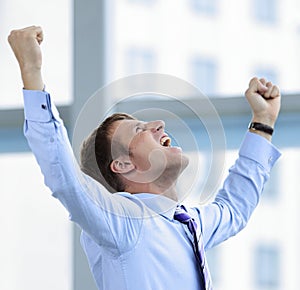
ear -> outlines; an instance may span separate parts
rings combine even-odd
[[[117,173],[124,174],[129,172],[133,170],[135,167],[132,163],[130,159],[127,157],[121,156],[114,160],[113,160],[111,164],[110,165],[111,170],[115,173]]]

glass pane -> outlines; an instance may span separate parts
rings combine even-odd
[[[0,44],[0,71],[1,89],[0,108],[14,107],[18,107],[22,105],[22,84],[17,63],[7,41],[7,37],[11,30],[34,25],[42,26],[44,31],[45,39],[42,44],[43,58],[43,75],[46,86],[55,98],[56,103],[61,104],[69,104],[72,100],[72,0],[62,1],[56,0],[50,1],[28,0],[24,1],[20,0],[0,0],[0,29],[1,33]]]
[[[217,4],[216,0],[190,0],[191,2],[192,9],[196,10],[197,11],[205,13],[212,14],[216,12]]]
[[[253,3],[253,10],[255,19],[260,22],[267,24],[275,24],[276,21],[278,17],[277,12],[278,1],[276,0],[254,0]]]
[[[43,178],[32,154],[28,153],[21,154],[6,154],[0,155],[1,194],[0,199],[0,224],[1,232],[0,263],[0,289],[11,290],[54,290],[72,290],[72,229],[66,212],[51,195],[50,191],[43,185]]]
[[[280,194],[283,194],[279,192],[281,187],[281,183],[282,179],[280,177],[281,175],[279,170],[280,168],[280,160],[273,168],[269,179],[265,186],[262,197],[263,201],[267,203],[270,202],[276,202],[279,197]]]
[[[280,261],[279,250],[276,246],[272,245],[261,245],[256,248],[255,255],[255,283],[259,288],[278,289],[280,282]]]
[[[193,59],[200,55],[203,62],[209,63],[213,60],[212,68],[200,69],[197,83],[202,91],[206,91],[206,85],[212,71],[217,78],[212,91],[208,90],[207,93],[215,97],[238,96],[243,95],[251,78],[257,74],[261,77],[269,78],[271,70],[258,71],[254,68],[272,68],[272,72],[276,72],[276,82],[284,92],[294,93],[300,91],[300,53],[299,15],[300,7],[300,1],[289,0],[279,7],[279,0],[250,1],[249,5],[237,0],[231,1],[229,5],[222,1],[199,1],[195,0],[185,1],[153,1],[151,5],[137,5],[137,1],[121,0],[108,1],[109,10],[108,20],[109,33],[108,40],[109,44],[108,59],[109,70],[107,80],[111,81],[128,75],[128,52],[131,47],[144,47],[155,56],[155,72],[173,75],[193,83],[195,79],[193,74],[194,66]],[[252,8],[256,6],[257,13],[268,13],[254,17]],[[199,13],[199,8],[206,11],[217,11],[217,13]],[[257,17],[263,20],[270,19],[267,26],[264,21],[257,21]],[[139,73],[147,72],[148,68],[140,68]],[[139,4],[145,2],[140,0]]]
[[[202,58],[197,58],[193,61],[192,66],[192,76],[193,82],[201,91],[202,92],[207,95],[211,95],[216,93],[217,83],[217,67],[215,61],[211,59],[206,58],[200,59]]]
[[[126,53],[126,63],[128,74],[133,74],[147,72],[152,72],[154,71],[155,63],[155,58],[154,53],[150,50],[146,48],[130,48]]]
[[[260,67],[256,69],[254,74],[259,78],[264,78],[269,81],[273,82],[274,84],[278,83],[279,76],[278,75],[277,71],[271,68]]]

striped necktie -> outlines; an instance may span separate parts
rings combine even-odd
[[[212,290],[212,283],[207,263],[205,256],[204,247],[202,236],[200,233],[198,235],[199,229],[197,232],[198,226],[195,220],[189,215],[187,211],[183,205],[177,207],[174,215],[174,219],[186,225],[190,233],[192,234],[193,238],[193,247],[196,259],[201,270],[203,285],[203,289],[208,290]],[[199,241],[198,239],[199,236]]]

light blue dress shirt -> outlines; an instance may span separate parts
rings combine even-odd
[[[63,204],[70,214],[71,220],[78,224],[82,230],[81,241],[98,288],[102,290],[180,290],[193,290],[200,289],[198,269],[186,227],[173,219],[177,203],[163,196],[155,195],[150,193],[132,194],[124,192],[113,194],[106,191],[98,182],[81,172],[75,159],[68,139],[66,130],[56,108],[47,92],[24,90],[25,123],[24,128],[25,135],[45,178],[45,183],[51,190],[54,196]],[[211,248],[239,232],[246,224],[258,202],[271,168],[280,155],[273,145],[257,134],[247,133],[239,152],[239,158],[231,168],[222,188],[218,193],[214,202],[204,206],[189,209],[189,213],[193,216],[199,225],[202,233],[205,249]]]

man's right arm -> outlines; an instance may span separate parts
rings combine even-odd
[[[204,241],[207,248],[214,246],[239,232],[245,226],[258,203],[264,187],[265,182],[268,180],[271,169],[280,155],[279,151],[270,143],[271,139],[271,134],[257,130],[250,130],[246,136],[239,152],[239,157],[236,162],[231,168],[222,188],[218,193],[214,202],[202,208],[200,212],[203,226],[203,231]],[[279,88],[264,79],[259,79],[255,77],[250,80],[249,87],[245,94],[252,110],[252,122],[257,122],[273,128],[277,119],[280,110],[281,96]]]
[[[126,226],[126,223],[120,223],[118,219],[124,215],[124,206],[130,201],[120,196],[116,197],[108,192],[96,181],[90,177],[82,173],[75,159],[63,122],[60,118],[55,106],[52,101],[49,93],[43,91],[44,85],[42,78],[41,69],[42,57],[40,47],[43,37],[42,28],[33,26],[24,29],[12,31],[8,39],[18,61],[20,67],[24,88],[24,109],[25,117],[24,132],[32,151],[34,154],[44,176],[45,183],[51,190],[54,196],[59,199],[69,212],[72,220],[78,224],[98,243],[104,246],[109,247],[116,248],[116,241],[115,237],[123,232],[119,226]],[[140,210],[136,207],[134,210]]]
[[[104,228],[105,224],[99,207],[94,200],[82,192],[89,186],[100,193],[100,186],[95,186],[93,179],[85,182],[90,184],[84,189],[83,175],[80,171],[74,157],[68,138],[66,130],[52,101],[50,96],[47,92],[43,91],[44,87],[41,70],[42,64],[42,56],[40,45],[43,40],[43,32],[41,27],[32,26],[18,30],[13,30],[9,35],[8,40],[19,64],[24,87],[23,93],[24,97],[24,112],[25,116],[24,131],[25,136],[44,176],[45,183],[50,189],[55,197],[59,199],[69,212],[72,220],[77,223],[85,230],[95,238],[101,241],[102,237],[97,236],[92,232],[98,227]],[[109,201],[109,195],[107,194],[104,199]],[[101,196],[106,195],[102,189]],[[101,225],[96,223],[101,221]],[[92,224],[90,220],[94,220]]]

